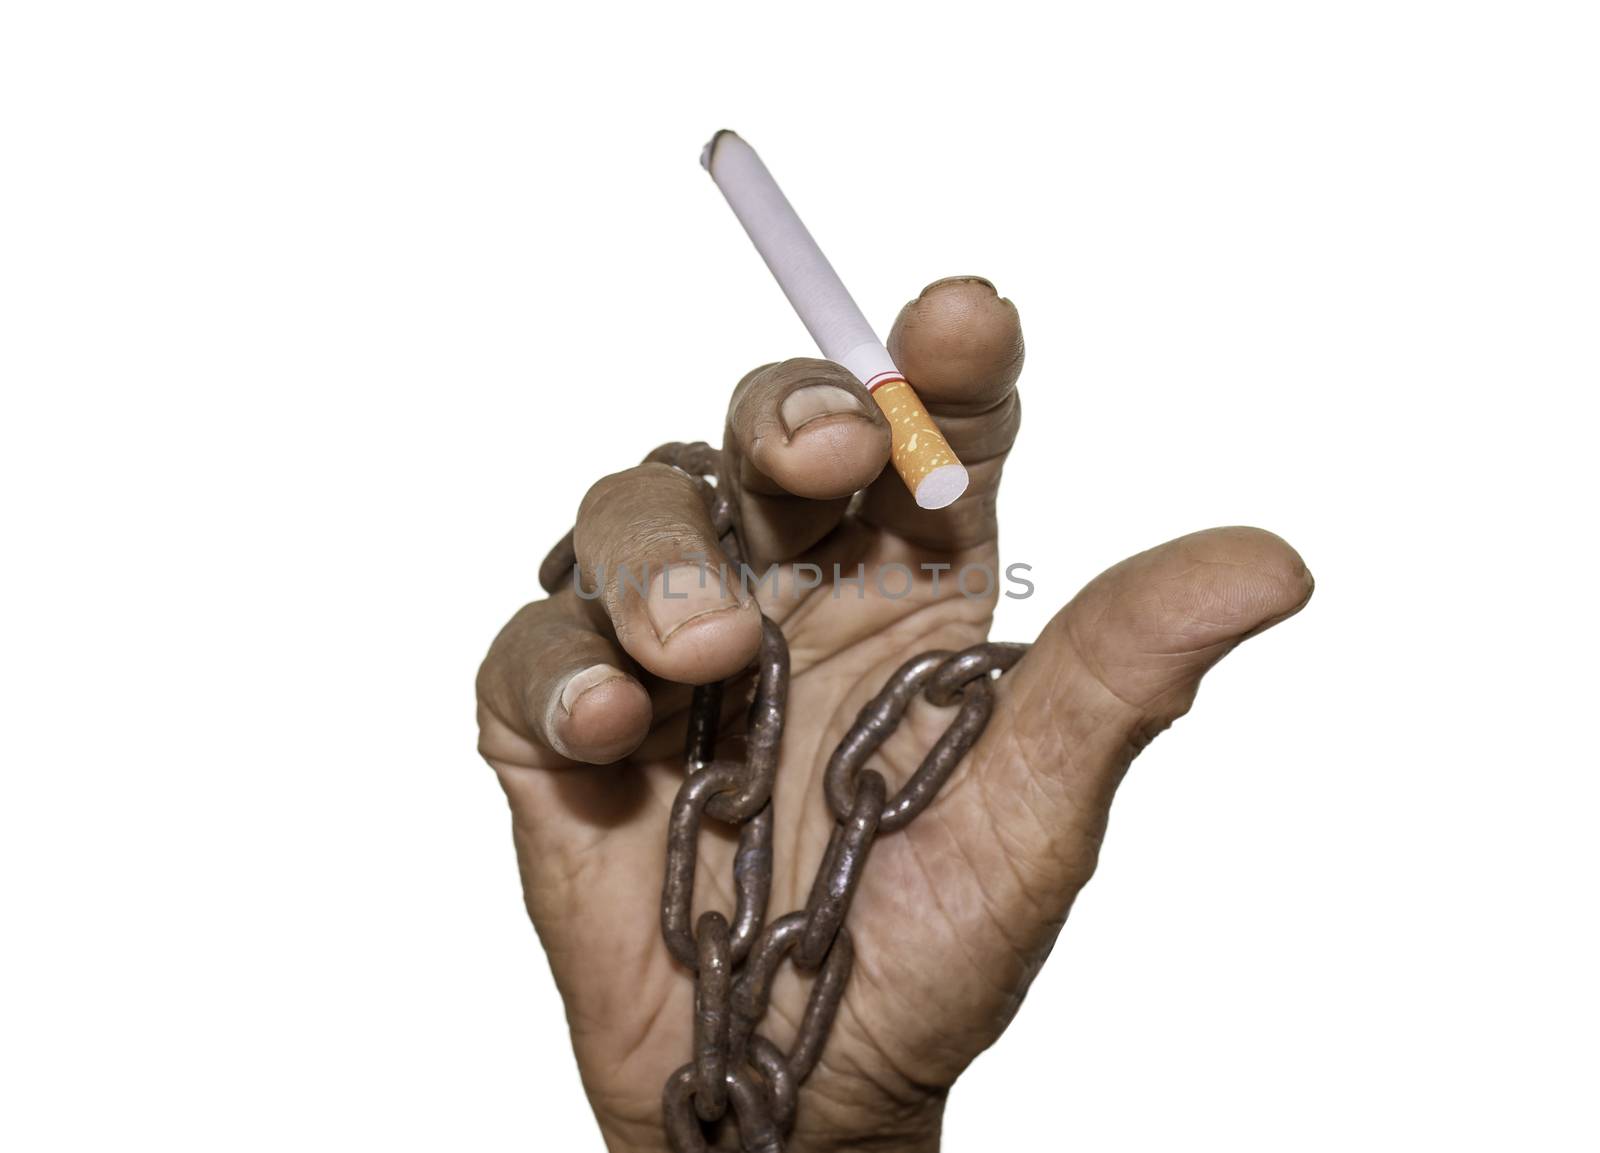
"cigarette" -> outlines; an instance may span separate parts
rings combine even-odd
[[[891,424],[891,462],[921,508],[940,509],[954,502],[966,490],[969,476],[911,386],[895,366],[889,354],[756,152],[736,133],[722,129],[705,147],[700,158],[825,358],[844,366],[866,387]]]

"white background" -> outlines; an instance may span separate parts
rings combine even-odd
[[[696,158],[711,131],[733,125],[760,148],[867,311],[882,325],[931,278],[978,271],[1019,304],[1028,336],[1027,418],[1003,496],[1005,560],[1032,563],[1038,596],[1002,606],[997,635],[1029,638],[1087,577],[1129,552],[1213,523],[1259,523],[1293,541],[1319,578],[1309,611],[1237,653],[1208,679],[1195,711],[1143,757],[1121,794],[1103,863],[1013,1029],[951,1095],[947,1149],[1595,1149],[1597,1056],[1594,447],[1600,252],[1595,30],[1581,4],[707,6],[18,4],[0,15],[0,452],[4,525],[0,838],[0,1145],[17,1150],[597,1150],[546,965],[520,906],[504,802],[474,752],[472,673],[590,481],[664,439],[715,436],[729,387],[752,365],[811,350]]]

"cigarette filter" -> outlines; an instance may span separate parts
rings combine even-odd
[[[967,487],[969,476],[920,400],[902,374],[756,152],[734,132],[723,129],[705,147],[701,159],[824,356],[844,366],[862,382],[886,416],[891,426],[891,460],[920,507],[937,510],[955,501]]]

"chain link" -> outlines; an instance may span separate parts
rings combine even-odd
[[[661,932],[671,955],[695,975],[693,1059],[670,1075],[663,1092],[663,1118],[669,1143],[676,1153],[705,1153],[706,1128],[731,1114],[745,1153],[780,1153],[795,1119],[799,1087],[816,1067],[844,995],[854,961],[854,943],[844,924],[875,837],[902,829],[929,806],[986,726],[994,706],[992,680],[1022,659],[1028,645],[986,642],[958,652],[928,651],[905,662],[859,713],[828,761],[824,781],[825,798],[837,821],[804,909],[766,922],[773,869],[773,792],[784,725],[790,675],[788,646],[779,626],[765,616],[745,729],[745,756],[739,763],[715,758],[726,682],[695,687],[688,716],[685,757],[688,774],[671,807],[661,907]],[[891,797],[884,777],[866,764],[895,731],[918,694],[937,707],[960,704],[955,717],[904,784]],[[707,818],[739,827],[734,863],[735,908],[731,917],[711,909],[691,923],[700,830]],[[698,477],[722,551],[737,563],[742,556],[729,498],[704,478],[715,476],[720,454],[704,442],[664,444],[646,457]],[[785,959],[815,975],[797,1034],[787,1054],[756,1029],[767,1012],[773,980]],[[540,581],[548,593],[558,590],[573,574],[576,556],[570,531],[541,564]]]

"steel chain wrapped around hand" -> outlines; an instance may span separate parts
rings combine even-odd
[[[993,708],[992,678],[1015,665],[1029,646],[986,642],[955,653],[934,650],[909,659],[862,709],[828,761],[825,777],[826,800],[837,821],[805,909],[765,922],[772,877],[773,792],[790,675],[787,643],[779,626],[765,617],[746,729],[746,757],[743,763],[715,760],[724,684],[697,686],[692,696],[686,742],[687,778],[676,796],[669,821],[661,926],[668,951],[696,977],[693,1059],[670,1075],[663,1094],[665,1130],[676,1153],[703,1153],[708,1147],[702,1126],[733,1113],[743,1149],[752,1153],[782,1153],[784,1136],[794,1123],[799,1086],[816,1067],[848,982],[855,949],[844,922],[875,836],[904,828],[928,806],[985,728]],[[865,763],[893,733],[918,693],[937,706],[961,705],[950,725],[905,784],[890,797],[885,779]],[[699,829],[706,818],[740,826],[734,866],[736,904],[731,921],[721,912],[707,911],[691,926]],[[772,981],[785,958],[816,975],[795,1041],[787,1055],[755,1029],[766,1013]],[[698,442],[664,445],[647,456],[703,479],[716,474],[717,451]],[[728,497],[710,484],[702,486],[723,549],[736,561],[741,555]],[[570,532],[540,566],[541,585],[553,592],[572,574],[575,558]]]

